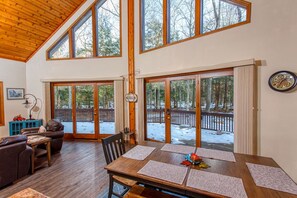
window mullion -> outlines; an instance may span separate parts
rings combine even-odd
[[[203,12],[202,8],[203,7],[202,5],[202,1],[204,0],[195,0],[195,36],[200,36],[201,34],[202,18],[202,10]]]
[[[74,48],[73,35],[73,28],[71,28],[68,30],[69,38],[69,58],[73,58],[74,57],[74,53],[72,52],[74,52]]]
[[[168,27],[170,27],[170,25],[168,25],[169,21],[168,2],[168,0],[163,0],[163,46],[167,45],[167,43],[169,43],[168,35],[169,31],[168,32]]]
[[[96,57],[98,55],[97,50],[97,27],[96,23],[97,25],[96,20],[97,22],[96,17],[97,19],[96,14],[96,9],[94,4],[92,7],[92,28],[93,44],[93,57]]]

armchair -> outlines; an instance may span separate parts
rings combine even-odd
[[[55,120],[50,120],[46,126],[47,131],[45,132],[39,132],[39,128],[38,127],[34,128],[25,128],[21,130],[21,134],[24,135],[28,136],[35,135],[39,135],[49,137],[51,138],[51,153],[56,153],[60,152],[61,149],[63,144],[64,130],[64,126],[59,122]],[[44,145],[39,145],[42,146]]]
[[[27,136],[21,135],[16,135],[18,136],[13,136],[0,138],[0,188],[5,186],[9,184],[22,177],[27,175],[30,169],[30,163],[32,152],[32,148],[28,146],[27,147],[26,141],[27,143]]]

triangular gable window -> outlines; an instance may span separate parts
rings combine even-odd
[[[121,49],[121,0],[99,0],[94,3],[89,10],[86,11],[80,19],[69,28],[62,38],[57,41],[47,52],[47,59],[58,59],[77,58],[100,57],[118,57],[122,56]]]

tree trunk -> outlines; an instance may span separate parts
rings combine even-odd
[[[227,109],[227,100],[228,86],[228,80],[226,76],[224,79],[225,80],[224,89],[224,95],[223,104],[223,108],[226,113]]]
[[[196,82],[197,81],[193,80],[192,93],[192,101],[191,108],[194,109],[195,109],[195,102],[196,102],[195,98],[196,94],[195,96],[196,90],[196,85],[195,87],[196,83]]]
[[[218,29],[219,28],[220,18],[221,4],[219,0],[219,6],[218,10],[216,9],[215,0],[212,0],[212,3],[214,11],[214,16],[216,23],[215,29]]]
[[[206,111],[209,112],[210,110],[211,103],[212,89],[212,78],[209,78],[207,79],[208,83],[207,82],[208,86],[206,86],[207,90],[206,103]]]
[[[217,82],[215,84],[215,105],[214,110],[217,111],[219,107],[220,92],[220,84],[221,83]]]

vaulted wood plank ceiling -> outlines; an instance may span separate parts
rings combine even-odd
[[[83,3],[87,0],[0,0],[0,57],[3,58],[17,60],[26,62],[42,45]]]

